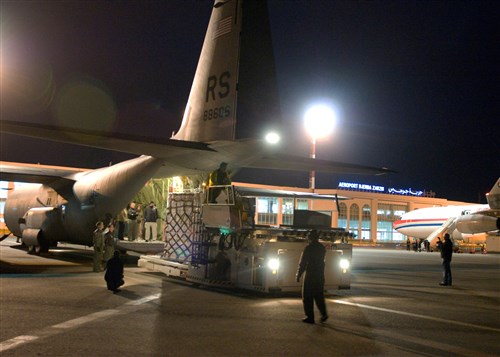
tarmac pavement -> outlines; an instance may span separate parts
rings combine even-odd
[[[500,354],[500,255],[455,254],[452,263],[454,287],[438,286],[441,276],[441,260],[437,253],[419,253],[396,250],[355,248],[353,254],[353,273],[351,290],[331,291],[326,300],[330,318],[325,324],[304,324],[299,320],[304,316],[300,296],[268,297],[195,287],[189,284],[165,278],[162,274],[149,272],[136,266],[137,256],[126,256],[125,284],[121,293],[113,294],[106,289],[103,274],[92,272],[92,249],[67,245],[42,257],[29,255],[9,238],[0,243],[0,356],[107,356],[111,355],[132,356],[422,356],[496,356]]]

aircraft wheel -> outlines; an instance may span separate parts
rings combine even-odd
[[[34,246],[30,246],[30,247],[32,251],[30,254],[34,254],[39,255],[43,253],[47,253],[49,250],[49,249],[48,245],[44,244],[40,244],[42,245]]]
[[[49,251],[49,246],[48,244],[44,244],[39,246],[40,248],[39,252],[42,253],[48,253]]]
[[[42,232],[41,233],[38,239],[39,245],[40,246],[36,247],[36,254],[45,253],[47,253],[49,250],[49,243],[45,238]]]

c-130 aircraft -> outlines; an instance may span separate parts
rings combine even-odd
[[[242,110],[247,110],[252,125],[258,122],[257,116],[265,123],[266,129],[274,128],[270,118],[275,117],[278,104],[273,61],[266,62],[260,54],[265,51],[272,53],[266,1],[215,0],[201,53],[180,129],[169,139],[164,140],[115,134],[111,136],[97,132],[1,120],[2,134],[17,135],[118,151],[141,156],[107,167],[88,170],[4,162],[0,162],[0,180],[39,183],[34,186],[21,187],[11,192],[5,204],[4,216],[7,227],[16,236],[20,237],[30,253],[46,251],[58,241],[91,246],[95,222],[107,216],[112,218],[130,202],[139,190],[153,177],[185,176],[209,172],[224,160],[234,170],[240,168],[253,168],[357,174],[386,174],[392,170],[287,155],[278,151],[262,139],[237,138],[236,104],[238,99],[238,118]],[[265,73],[265,82],[260,77],[259,91],[266,90],[265,95],[260,94],[256,108],[241,106],[241,99],[247,88],[243,84],[243,77],[248,75],[244,66],[256,67]],[[254,34],[257,40],[250,49],[241,45]],[[255,94],[249,90],[247,98]],[[262,82],[269,83],[264,88]]]

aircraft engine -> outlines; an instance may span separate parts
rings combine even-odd
[[[41,230],[39,229],[34,229],[28,228],[23,230],[22,235],[22,240],[25,245],[29,247],[32,246],[40,246],[43,241],[43,234]]]
[[[486,195],[487,201],[489,205],[492,209],[499,209],[500,207],[500,193],[496,192],[491,192]],[[499,184],[497,180],[497,187],[500,188],[500,182]]]
[[[476,233],[494,231],[500,229],[500,218],[493,217],[485,215],[475,214],[471,214],[458,217],[456,222],[456,226],[457,230],[463,233],[473,234]]]
[[[59,209],[52,207],[36,207],[38,208],[33,208],[27,211],[25,215],[20,221],[20,226],[22,230],[22,241],[29,247],[41,247],[41,249],[47,251],[52,241],[57,242],[61,232],[61,222]]]

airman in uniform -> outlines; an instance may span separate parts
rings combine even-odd
[[[96,228],[93,234],[93,247],[94,251],[93,270],[95,272],[99,272],[103,271],[103,267],[102,262],[103,264],[104,244],[104,224],[101,220],[96,223]]]
[[[296,276],[297,283],[305,271],[302,293],[303,301],[303,306],[306,317],[302,321],[306,323],[314,324],[314,301],[321,314],[320,322],[324,323],[328,318],[324,294],[324,282],[325,280],[324,273],[326,249],[319,241],[319,236],[317,230],[312,230],[309,235],[309,244],[305,247],[300,260]]]

